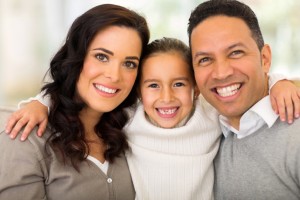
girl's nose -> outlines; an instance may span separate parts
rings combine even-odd
[[[161,92],[161,97],[160,95],[161,100],[165,102],[169,102],[173,100],[174,99],[173,96],[174,98],[172,90],[168,88],[169,89],[163,89]]]

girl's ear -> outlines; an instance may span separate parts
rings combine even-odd
[[[200,91],[198,87],[196,86],[198,85],[194,86],[194,100],[197,99],[200,94]]]
[[[138,86],[136,90],[137,92],[137,97],[140,102],[142,101],[141,92],[139,86]]]

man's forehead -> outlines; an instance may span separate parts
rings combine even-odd
[[[208,28],[213,29],[217,29],[221,30],[223,29],[228,30],[232,30],[244,28],[250,30],[246,23],[243,19],[237,17],[233,17],[224,15],[215,15],[217,16],[212,16],[207,18],[195,26],[195,27],[192,33],[197,29],[204,29],[201,31],[204,31],[208,29]]]
[[[191,35],[191,44],[192,48],[199,47],[211,46],[215,46],[224,45],[228,47],[233,45],[246,43],[252,40],[251,42],[255,42],[252,37],[251,31],[250,30],[243,20],[235,17],[219,16],[211,17],[196,26]]]

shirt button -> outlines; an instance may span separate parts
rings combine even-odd
[[[108,183],[112,183],[112,179],[110,178],[108,178],[107,181]]]

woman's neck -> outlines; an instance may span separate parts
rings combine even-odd
[[[79,117],[82,123],[83,123],[85,134],[85,140],[87,143],[89,150],[89,154],[98,160],[102,163],[105,161],[104,154],[107,148],[107,146],[95,131],[95,127],[98,123],[100,120],[103,113],[100,113],[90,109],[83,109],[80,113]]]

